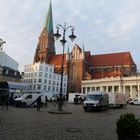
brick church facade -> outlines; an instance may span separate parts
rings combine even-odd
[[[112,53],[106,54],[92,55],[90,51],[85,51],[84,46],[81,50],[81,47],[76,44],[75,44],[71,52],[68,52],[64,54],[64,70],[68,75],[68,93],[71,92],[81,92],[81,82],[82,80],[86,80],[97,79],[107,77],[128,76],[132,75],[132,74],[136,73],[137,69],[137,67],[131,56],[130,52],[126,52]],[[55,67],[55,72],[61,73],[62,54],[57,54],[55,50],[55,42],[53,34],[54,34],[53,29],[53,24],[52,11],[51,2],[49,8],[49,9],[45,26],[41,32],[37,46],[34,57],[34,63],[39,62],[50,64],[53,64]]]

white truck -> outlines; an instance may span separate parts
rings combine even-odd
[[[112,92],[114,93],[108,93],[109,97],[109,107],[112,108],[122,107],[126,106],[127,103],[125,95],[122,93],[118,93]]]
[[[25,94],[20,97],[15,99],[14,102],[17,107],[29,107],[36,106],[36,101],[39,96],[41,96],[41,101],[43,105],[45,102],[45,94],[37,94],[33,93],[35,94]]]

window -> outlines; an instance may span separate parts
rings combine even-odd
[[[25,99],[32,99],[32,95],[28,95],[28,97],[27,95]]]
[[[36,83],[36,79],[34,79],[34,83]]]
[[[45,78],[44,83],[47,84],[47,79],[46,80]]]
[[[66,83],[64,83],[64,87],[66,87]]]
[[[48,86],[48,90],[50,91],[51,90],[51,86]]]
[[[46,67],[45,71],[48,71],[48,67]]]
[[[34,85],[34,91],[36,89],[36,85]]]
[[[56,91],[58,92],[58,87],[56,87]]]
[[[41,88],[41,85],[38,85],[38,90],[42,89]]]
[[[43,76],[42,75],[42,72],[39,72],[39,77]]]
[[[6,74],[8,74],[8,70],[6,70]]]
[[[51,84],[51,80],[49,80],[49,84]]]
[[[53,81],[53,85],[55,85],[55,81]]]
[[[52,78],[52,74],[49,74],[49,78]]]
[[[48,75],[49,74],[45,73],[45,77],[48,77]]]
[[[53,91],[55,91],[55,87],[53,87]]]
[[[50,72],[52,72],[52,68],[50,68]]]
[[[40,66],[39,70],[42,71],[43,71],[43,66]]]
[[[15,77],[17,74],[16,70],[14,73]]]
[[[56,76],[54,74],[53,79],[56,79]]]
[[[46,85],[44,85],[44,90],[46,90]]]
[[[37,76],[37,72],[35,72],[35,76]]]
[[[42,79],[38,79],[38,82],[41,83],[42,81]]]

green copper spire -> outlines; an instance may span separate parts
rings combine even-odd
[[[83,52],[85,52],[84,42],[83,45]]]
[[[45,26],[47,31],[49,34],[53,34],[53,24],[52,11],[52,7],[51,2],[50,0],[50,4],[49,8],[46,22]]]

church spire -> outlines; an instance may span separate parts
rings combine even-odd
[[[49,34],[53,34],[53,22],[52,13],[52,9],[51,0],[50,3],[48,12],[45,26],[46,30]]]
[[[48,63],[51,55],[54,55],[55,53],[54,39],[53,32],[53,25],[52,10],[51,1],[49,7],[49,8],[46,21],[45,26],[44,26],[40,36],[39,39],[39,40],[35,54],[34,59],[34,63],[37,62],[43,62]]]

